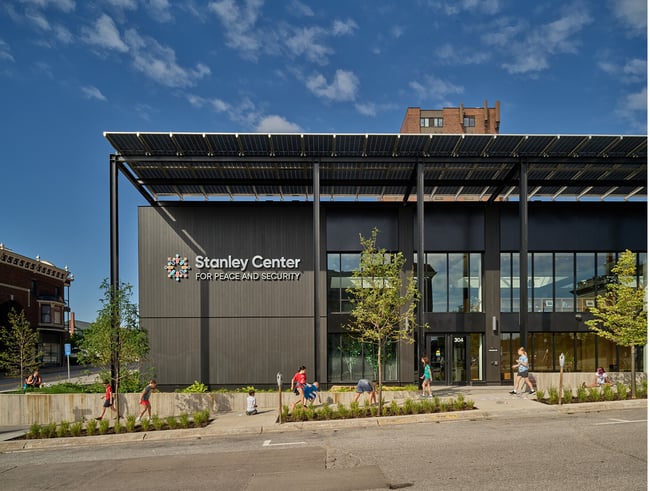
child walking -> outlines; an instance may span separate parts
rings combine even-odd
[[[422,383],[422,397],[426,397],[428,395],[429,398],[432,398],[432,390],[431,386],[432,376],[431,368],[430,366],[428,357],[424,356],[421,360],[424,365],[424,371],[423,376],[419,377],[423,380]]]
[[[152,379],[142,392],[140,398],[140,405],[144,407],[141,412],[136,421],[139,422],[146,411],[148,414],[148,419],[151,420],[151,405],[149,400],[152,390],[155,389],[157,385],[156,380]]]
[[[112,387],[109,380],[104,380],[105,388],[105,393],[102,398],[104,401],[102,410],[100,416],[95,419],[102,420],[106,411],[106,409],[110,407],[112,411],[115,411],[113,400],[112,391]]]

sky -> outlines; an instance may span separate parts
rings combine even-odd
[[[215,132],[398,133],[407,108],[479,107],[501,101],[501,134],[647,134],[647,6],[645,0],[406,0],[285,0],[208,1],[188,0],[1,0],[0,5],[0,127],[2,190],[0,194],[0,244],[26,257],[46,259],[59,267],[68,266],[75,278],[70,289],[70,305],[78,320],[95,321],[103,293],[99,286],[110,273],[109,240],[109,154],[114,151],[102,132]],[[119,182],[120,244],[120,280],[133,285],[137,304],[137,207],[147,203],[122,176]]]

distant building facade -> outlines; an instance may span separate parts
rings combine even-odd
[[[439,109],[422,109],[418,107],[409,107],[402,123],[400,133],[423,134],[498,134],[500,126],[500,102],[496,101],[495,107],[489,108],[487,99],[482,107],[465,107],[461,104],[457,107],[450,107]]]
[[[0,244],[0,325],[8,326],[8,315],[12,308],[18,312],[23,311],[31,326],[39,331],[39,349],[42,354],[42,365],[60,365],[64,358],[64,344],[68,334],[66,314],[70,313],[66,292],[74,278],[67,268],[60,268],[45,260],[28,258],[13,251]]]

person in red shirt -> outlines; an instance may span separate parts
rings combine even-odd
[[[106,411],[106,409],[110,407],[112,411],[116,411],[115,410],[113,402],[112,389],[109,379],[104,381],[105,387],[105,394],[102,398],[104,401],[102,411],[100,416],[95,419],[102,420]]]
[[[291,381],[291,391],[298,395],[299,399],[296,403],[300,403],[304,405],[304,388],[307,382],[306,370],[306,366],[301,366],[298,371],[293,377]]]

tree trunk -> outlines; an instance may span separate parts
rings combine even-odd
[[[635,346],[633,343],[630,347],[631,353],[631,385],[632,399],[636,398],[636,380],[635,357]]]
[[[378,416],[381,417],[382,415],[382,365],[381,361],[382,347],[382,343],[378,343],[378,401],[377,399],[378,407]]]

